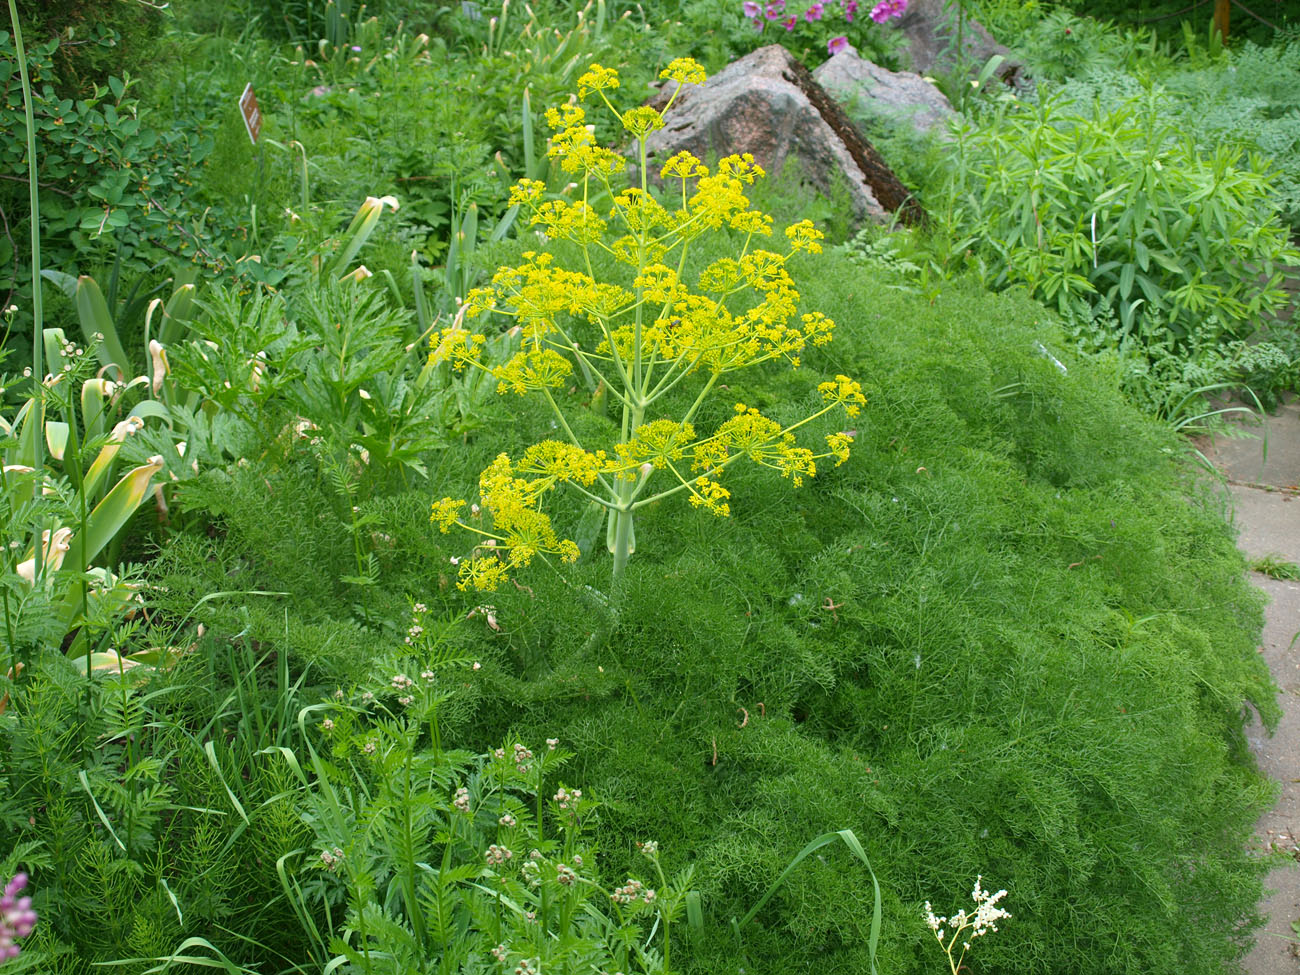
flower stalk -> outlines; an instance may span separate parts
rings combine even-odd
[[[660,169],[663,191],[651,185],[646,137],[664,125],[663,113],[644,105],[620,113],[609,97],[620,86],[617,72],[594,63],[578,80],[578,99],[603,103],[634,143],[639,174],[620,189],[613,182],[627,171],[623,156],[597,143],[583,105],[572,103],[548,110],[552,158],[582,186],[581,199],[548,194],[542,181],[522,179],[510,197],[548,241],[568,241],[581,251],[580,271],[563,267],[554,253],[526,251],[523,265],[498,269],[489,286],[470,291],[459,318],[431,338],[430,362],[485,371],[498,381],[498,393],[540,394],[565,438],[536,443],[516,459],[502,453],[480,476],[478,502],[446,497],[433,504],[432,518],[444,533],[457,526],[480,537],[469,556],[458,558],[461,589],[492,590],[535,558],[575,561],[579,545],[559,535],[543,507],[550,491],[567,486],[606,510],[606,544],[612,556],[611,615],[616,616],[624,571],[636,549],[635,512],[677,494],[685,494],[692,505],[721,518],[730,514],[730,492],[721,479],[742,457],[776,470],[797,486],[817,473],[817,460],[846,461],[853,435],[843,432],[825,436],[826,449],[816,453],[796,441],[795,431],[833,411],[854,417],[865,400],[858,384],[844,375],[819,385],[823,407],[786,426],[742,403],[711,433],[695,430],[697,414],[730,373],[780,359],[797,368],[804,349],[829,343],[834,323],[818,312],[799,314],[799,296],[786,265],[797,253],[820,254],[822,234],[806,219],[786,228],[782,250],[761,246],[773,233],[772,218],[751,206],[745,190],[765,173],[749,154],[725,157],[714,174],[689,152],[674,154]],[[557,400],[576,368],[622,405],[618,441],[594,449],[576,436]],[[509,361],[493,365],[482,360],[488,337],[461,323],[492,315],[510,317],[522,335],[522,348]],[[739,253],[716,260],[687,277],[692,243],[707,232],[730,232]],[[702,84],[705,72],[691,59],[677,59],[660,76],[676,84],[666,113],[686,83]],[[662,415],[668,397],[693,380],[700,386],[688,409],[676,417]],[[600,214],[588,202],[602,194],[614,202]],[[595,270],[602,262],[616,269],[599,280]]]
[[[44,375],[43,344],[43,299],[41,281],[40,222],[39,190],[32,92],[24,41],[15,0],[8,0],[10,19],[13,30],[23,98],[28,172],[29,201],[31,217],[30,241],[31,253],[33,329],[32,338],[32,377],[38,393],[44,392],[40,381]],[[34,442],[34,469],[41,469],[44,462],[44,440],[38,436]],[[36,551],[34,570],[36,577],[43,575],[43,545],[33,544]],[[36,528],[37,540],[43,535],[39,522]]]

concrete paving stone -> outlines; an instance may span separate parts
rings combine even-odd
[[[1280,784],[1278,802],[1260,818],[1256,831],[1259,849],[1289,853],[1293,859],[1272,869],[1265,883],[1270,893],[1259,907],[1267,922],[1243,963],[1247,975],[1300,975],[1300,957],[1293,922],[1300,920],[1300,865],[1294,861],[1300,849],[1300,636],[1300,582],[1274,579],[1252,572],[1252,581],[1270,596],[1260,649],[1279,688],[1283,716],[1272,737],[1255,721],[1248,729],[1248,740],[1261,770]],[[1284,435],[1270,433],[1268,462],[1261,462],[1256,442],[1254,453],[1238,448],[1246,441],[1229,441],[1229,450],[1217,449],[1215,459],[1232,480],[1233,518],[1239,533],[1239,547],[1252,559],[1269,555],[1300,564],[1300,498],[1290,490],[1300,478],[1300,417],[1292,406],[1280,422]]]
[[[1256,720],[1247,730],[1248,740],[1262,772],[1280,783],[1279,801],[1259,819],[1256,831],[1260,847],[1295,855],[1300,844],[1300,722],[1300,640],[1295,639],[1300,626],[1300,582],[1276,580],[1253,573],[1253,579],[1270,597],[1261,650],[1279,686],[1283,716],[1272,736],[1268,736]],[[1265,885],[1272,893],[1259,905],[1268,922],[1257,934],[1256,945],[1243,961],[1247,975],[1297,975],[1300,971],[1300,959],[1295,952],[1297,936],[1291,923],[1300,919],[1300,865],[1293,860],[1271,870]],[[1233,489],[1253,492],[1280,506],[1277,496],[1253,489]],[[1300,546],[1280,553],[1300,559]],[[1264,510],[1269,506],[1259,503],[1254,510]]]
[[[1258,559],[1269,555],[1280,556],[1285,561],[1300,563],[1300,496],[1287,491],[1276,490],[1272,491],[1232,484],[1230,488],[1234,503],[1234,522],[1239,532],[1238,545],[1249,558]]]
[[[1202,449],[1208,458],[1234,482],[1300,490],[1300,403],[1289,402],[1282,405],[1278,412],[1260,419],[1241,415],[1231,417],[1228,424],[1241,436],[1215,434]]]

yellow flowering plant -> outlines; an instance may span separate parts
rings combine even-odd
[[[721,158],[714,173],[687,151],[674,155],[661,167],[662,191],[649,182],[645,136],[664,125],[663,113],[644,105],[620,113],[609,97],[620,85],[617,71],[594,64],[578,80],[578,100],[603,102],[636,142],[640,180],[616,190],[628,168],[621,154],[598,144],[581,103],[566,104],[545,113],[554,134],[548,153],[581,189],[581,196],[546,198],[542,181],[521,179],[510,195],[549,241],[570,241],[583,256],[577,269],[562,267],[551,253],[525,252],[520,266],[499,268],[488,286],[471,291],[454,323],[431,336],[430,362],[489,371],[501,392],[540,396],[548,404],[565,439],[537,442],[515,460],[503,453],[480,475],[478,504],[448,497],[434,503],[432,518],[445,533],[455,525],[481,536],[471,556],[460,561],[459,587],[491,590],[535,557],[576,561],[578,544],[558,535],[543,507],[548,494],[563,484],[608,511],[607,539],[616,584],[635,545],[633,523],[637,510],[678,493],[717,517],[731,512],[723,475],[742,457],[775,469],[797,486],[816,473],[818,460],[833,458],[837,466],[849,458],[850,433],[829,434],[820,453],[796,443],[795,431],[834,410],[855,417],[865,401],[858,383],[843,375],[821,384],[822,407],[787,426],[742,403],[714,431],[699,431],[694,422],[699,409],[729,374],[778,358],[797,368],[804,347],[829,343],[834,323],[819,312],[799,314],[799,296],[785,265],[796,252],[821,253],[821,233],[806,219],[787,227],[781,251],[759,247],[773,236],[772,218],[751,207],[745,190],[765,173],[749,154]],[[576,364],[622,406],[619,441],[594,451],[579,441],[555,399],[555,392],[569,384]],[[480,361],[487,338],[467,324],[493,314],[512,318],[522,337],[522,347],[509,361],[492,367]],[[687,260],[693,241],[724,228],[745,235],[739,255],[714,260],[687,281]],[[678,418],[655,417],[654,405],[689,380],[700,387],[690,407]],[[665,112],[686,83],[703,83],[706,73],[692,58],[675,59],[660,76],[677,84]],[[630,268],[623,284],[597,280],[592,257],[602,252]],[[608,212],[596,212],[591,199],[613,200]]]

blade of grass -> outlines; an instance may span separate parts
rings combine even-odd
[[[245,824],[249,824],[249,819],[242,805],[227,783],[222,769],[216,755],[214,742],[210,740],[203,745],[203,750],[218,777],[234,808]]]
[[[795,868],[811,854],[838,839],[866,866],[873,882],[873,912],[868,944],[871,972],[875,975],[877,970],[875,961],[882,919],[882,905],[879,884],[864,850],[852,830],[846,829],[824,834],[815,838],[798,853],[764,895],[739,922],[732,918],[732,926],[739,943],[743,929],[748,925],[767,902],[777,891]]]
[[[85,770],[78,770],[78,779],[87,795],[90,799],[93,807],[98,817],[121,850],[126,853],[127,848],[114,830],[110,821],[102,809],[91,789]]]
[[[217,948],[204,938],[198,937],[191,937],[182,942],[171,955],[151,958],[141,957],[93,963],[98,967],[110,967],[158,963],[153,967],[145,970],[141,975],[156,975],[176,964],[190,965],[223,970],[231,975],[258,975],[256,970],[238,966]],[[216,958],[199,955],[188,955],[182,953],[193,948],[203,948],[214,953]]]

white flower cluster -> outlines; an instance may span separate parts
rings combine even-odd
[[[998,904],[1008,894],[1005,889],[992,893],[985,891],[982,887],[982,875],[978,875],[972,893],[976,909],[969,914],[964,908],[950,917],[935,916],[929,901],[925,901],[925,920],[934,933],[949,955],[960,937],[963,953],[970,948],[971,941],[991,931],[995,933],[998,929],[996,921],[1013,916]],[[951,939],[944,944],[949,932],[951,926]]]
[[[524,881],[531,887],[535,888],[540,885],[541,875],[540,867],[537,861],[531,858],[523,864],[521,871]]]
[[[414,685],[414,681],[403,673],[398,673],[391,678],[390,682],[394,690],[400,691],[408,689]]]
[[[515,743],[513,747],[513,760],[516,765],[518,771],[522,774],[527,773],[531,770],[531,766],[530,762],[533,757],[533,752],[520,743]]]

